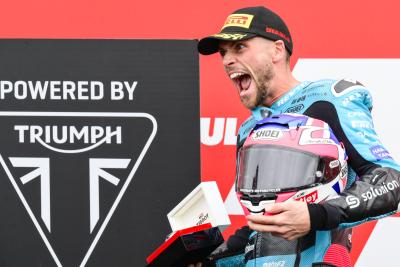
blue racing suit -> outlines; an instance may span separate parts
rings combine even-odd
[[[252,232],[245,228],[239,230],[233,239],[241,238],[240,246],[234,245],[228,246],[219,250],[221,256],[227,251],[237,250],[236,256],[224,257],[217,261],[217,266],[309,266],[313,263],[322,261],[329,246],[333,243],[340,244],[349,249],[351,245],[348,237],[351,233],[350,229],[342,229],[354,226],[363,222],[393,214],[397,211],[400,200],[400,167],[393,159],[381,143],[374,129],[371,115],[372,101],[370,94],[363,85],[356,81],[343,79],[339,81],[333,80],[322,80],[314,82],[303,82],[282,96],[269,107],[258,107],[252,111],[252,115],[241,125],[238,133],[237,148],[241,147],[257,121],[271,115],[283,113],[299,113],[328,122],[338,140],[343,143],[349,158],[348,162],[349,166],[348,181],[346,189],[339,197],[328,201],[322,204],[308,204],[311,223],[311,230],[309,234],[297,240],[289,241],[274,236],[269,233],[260,233]]]

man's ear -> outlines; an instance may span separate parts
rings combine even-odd
[[[285,60],[286,52],[284,42],[282,40],[278,40],[274,42],[275,46],[274,53],[272,59],[273,63],[276,63],[282,60]]]

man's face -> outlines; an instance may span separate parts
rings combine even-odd
[[[266,97],[273,95],[271,87],[271,81],[274,76],[274,70],[272,62],[272,55],[275,42],[259,37],[255,37],[247,40],[232,42],[220,42],[219,49],[225,70],[237,89],[242,103],[243,103],[246,108],[251,109],[264,104]]]

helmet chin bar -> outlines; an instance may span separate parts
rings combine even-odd
[[[253,204],[252,200],[248,200],[241,199],[240,201],[248,210],[251,214],[260,214],[264,215],[265,212],[265,208],[275,203],[275,200],[267,200],[255,201]],[[251,199],[251,197],[249,198]]]

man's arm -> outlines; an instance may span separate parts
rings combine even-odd
[[[293,240],[305,235],[311,230],[328,230],[336,228],[340,226],[344,227],[351,226],[367,221],[380,218],[394,213],[398,210],[398,206],[400,202],[400,172],[391,168],[376,168],[371,174],[366,175],[338,197],[330,200],[322,204],[307,204],[299,201],[278,203],[268,208],[267,212],[277,214],[268,216],[260,215],[251,215],[247,216],[248,223],[251,229],[263,232],[271,232],[288,240]]]
[[[340,141],[344,144],[349,158],[348,162],[351,169],[356,173],[358,178],[352,181],[349,176],[349,187],[338,197],[318,205],[308,205],[311,222],[311,229],[316,230],[332,229],[338,227],[350,227],[367,221],[376,219],[393,214],[397,211],[400,198],[400,168],[381,143],[374,129],[371,113],[372,105],[372,99],[368,91],[360,83],[349,84],[349,88],[332,88],[332,92],[335,96],[329,101],[315,102],[304,114],[323,120],[328,123]]]
[[[353,176],[349,177],[349,187],[338,197],[321,204],[307,204],[299,202],[274,204],[269,212],[278,214],[271,216],[263,216],[263,218],[248,216],[249,225],[252,229],[275,233],[289,239],[294,239],[306,234],[310,230],[325,230],[335,228],[339,226],[350,227],[366,221],[377,219],[393,214],[397,211],[400,199],[400,178],[399,167],[380,142],[374,130],[370,111],[372,104],[371,98],[367,90],[360,85],[350,87],[346,93],[346,87],[339,92],[339,96],[330,101],[319,101],[310,106],[304,114],[324,121],[328,123],[340,141],[344,143],[349,159],[349,164],[359,178],[355,181]]]
[[[343,227],[352,226],[356,224],[390,215],[398,211],[400,200],[400,172],[394,169],[386,167],[374,169],[371,174],[364,175],[339,197],[326,202],[320,205],[315,205],[309,204],[308,209],[310,214],[311,222],[310,226],[312,230],[326,230],[338,227],[339,225]]]

